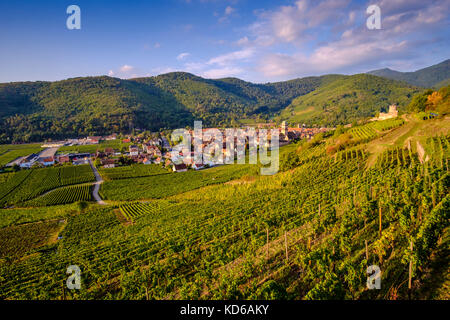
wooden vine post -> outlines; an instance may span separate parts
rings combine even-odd
[[[369,258],[368,249],[368,243],[366,239],[365,241],[365,251],[366,259],[368,262]]]
[[[266,227],[266,234],[267,250],[267,260],[269,260],[269,229],[270,228]]]
[[[382,209],[380,205],[379,210],[379,236],[381,239],[382,231]]]
[[[408,289],[411,290],[412,286],[412,263],[413,265],[412,256],[410,259],[409,268],[409,272],[408,285]],[[413,247],[413,243],[411,239],[410,243],[410,247],[411,253],[412,255]]]
[[[287,237],[287,233],[286,230],[284,234],[285,246],[286,262],[287,264],[288,262],[288,250]]]

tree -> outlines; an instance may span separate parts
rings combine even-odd
[[[407,108],[409,112],[421,112],[425,111],[427,102],[428,100],[428,96],[434,92],[430,89],[421,94],[415,95],[410,103]]]

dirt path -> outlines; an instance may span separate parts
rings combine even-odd
[[[93,164],[91,160],[89,160],[89,163],[94,173],[96,179],[96,183],[94,185],[93,196],[95,200],[98,204],[102,205],[106,205],[106,204],[101,198],[98,193],[100,186],[104,181],[103,180],[97,169]]]

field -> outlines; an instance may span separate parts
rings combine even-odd
[[[0,184],[0,206],[6,206],[15,205],[32,199],[46,192],[59,187],[68,185],[77,184],[95,181],[94,175],[89,165],[77,166],[56,167],[28,170],[22,170],[13,174],[8,174],[7,178]]]
[[[102,177],[106,180],[114,180],[130,178],[143,177],[169,173],[169,169],[164,169],[162,166],[154,164],[149,165],[145,165],[134,165],[121,167],[109,168],[100,168],[99,171]]]
[[[93,185],[78,185],[76,186],[72,186],[60,188],[50,192],[41,197],[35,199],[25,203],[25,206],[34,207],[50,206],[57,205],[68,204],[73,203],[79,201],[92,201],[92,195]]]
[[[350,129],[349,132],[351,134],[355,141],[360,142],[367,142],[373,139],[378,136],[377,132],[373,129],[371,125],[366,125],[364,126],[360,126]]]
[[[73,153],[95,153],[98,151],[96,150],[104,151],[105,148],[111,148],[115,149],[119,151],[123,148],[129,149],[127,148],[133,143],[124,143],[123,144],[121,140],[113,140],[109,141],[103,141],[98,144],[88,145],[65,146],[62,147],[58,149],[58,154]]]
[[[181,193],[209,185],[223,183],[233,179],[237,179],[247,174],[255,174],[256,170],[256,166],[248,165],[226,165],[205,170],[195,171],[192,170],[185,172],[157,175],[141,178],[114,180],[103,183],[101,187],[101,194],[104,199],[111,200],[122,201],[161,198]]]
[[[166,203],[160,201],[158,202],[151,202],[143,203],[137,202],[120,205],[120,210],[126,219],[131,220],[131,221],[136,219],[140,216],[153,214],[156,212],[160,212],[163,208],[167,207]]]
[[[60,218],[64,218],[71,214],[75,213],[78,209],[76,204],[71,204],[67,205],[55,206],[50,207],[30,208],[22,208],[4,209],[0,210],[0,228],[34,222],[49,220]]]
[[[283,148],[281,155],[281,172],[272,176],[259,176],[257,166],[243,165],[222,166],[205,170],[105,181],[102,191],[110,200],[121,201],[102,206],[93,203],[82,209],[76,204],[55,207],[54,214],[49,208],[7,209],[0,210],[0,236],[10,239],[0,258],[0,299],[62,299],[64,293],[66,299],[383,299],[406,299],[409,295],[417,299],[448,299],[448,281],[430,281],[430,274],[438,273],[445,278],[448,264],[450,209],[448,162],[450,155],[450,134],[433,131],[423,140],[427,123],[420,125],[409,138],[414,142],[421,138],[428,161],[422,162],[416,150],[405,145],[397,146],[394,137],[403,138],[405,124],[386,133],[377,129],[375,139],[383,138],[390,143],[381,144],[373,166],[367,165],[374,151],[373,140],[346,147],[332,154],[326,151],[341,139],[330,134]],[[63,292],[61,285],[67,278],[66,268],[73,263],[81,267],[83,289]],[[367,268],[376,264],[382,269],[382,286],[380,290],[366,290]],[[410,260],[413,290],[407,288]],[[31,232],[38,234],[34,243],[30,237]],[[23,237],[15,237],[13,232],[24,233]],[[68,187],[49,192],[45,197]],[[65,219],[56,225],[54,219]]]
[[[2,244],[0,247],[0,259],[6,257],[12,258],[21,256],[31,251],[32,249],[40,247],[46,244],[49,239],[61,228],[61,222],[57,220],[48,221],[35,223],[18,226],[14,226],[0,229],[0,241]]]
[[[27,156],[33,153],[38,153],[44,149],[38,144],[24,144],[20,145],[0,145],[0,167],[5,165],[21,156]]]
[[[403,119],[399,118],[392,118],[394,119],[389,119],[381,121],[375,121],[371,123],[371,127],[379,131],[384,131],[399,127],[399,126],[403,125],[405,121]]]

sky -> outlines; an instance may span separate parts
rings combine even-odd
[[[207,78],[237,77],[244,80],[259,83],[282,81],[295,78],[333,73],[354,74],[387,67],[401,71],[412,71],[444,61],[450,57],[450,0],[300,0],[296,1],[252,0],[130,0],[126,1],[74,0],[23,0],[0,2],[0,82],[27,81],[53,81],[82,76],[107,75],[120,78],[146,77],[174,71],[185,71]],[[77,5],[81,11],[81,29],[68,30],[66,23],[70,15],[66,11],[70,5]],[[369,29],[365,23],[371,15],[365,12],[371,4],[380,7],[381,29]]]

